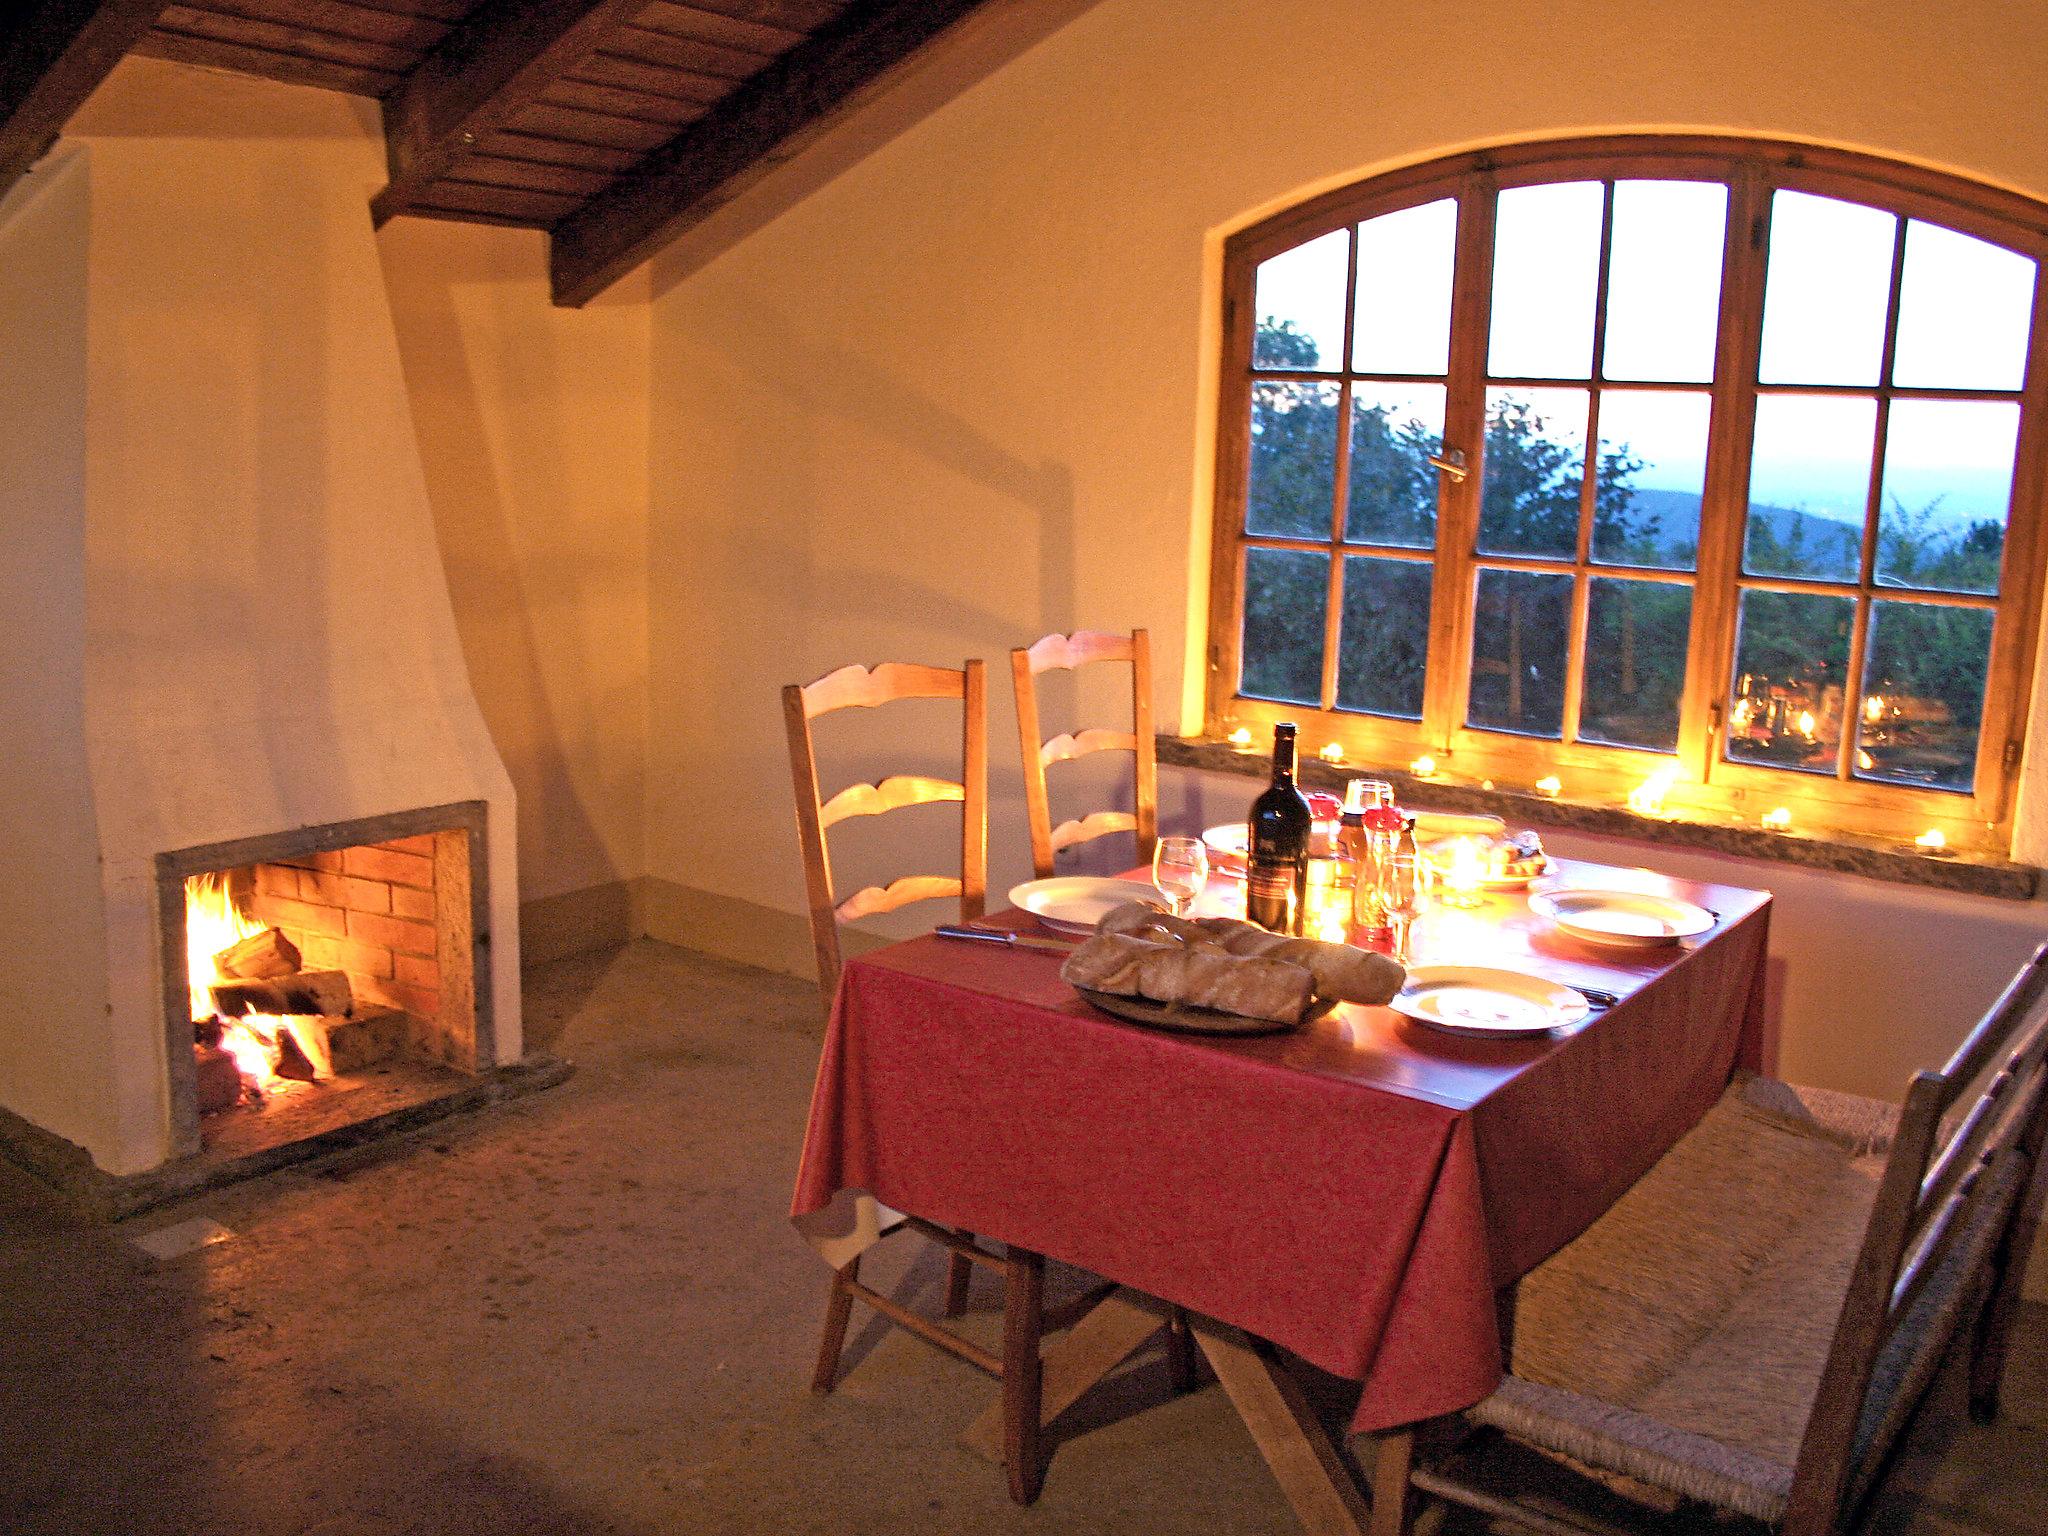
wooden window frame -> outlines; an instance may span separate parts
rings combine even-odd
[[[1749,819],[1778,804],[1792,808],[1798,827],[1896,841],[1939,827],[1953,846],[2002,853],[2009,840],[2042,600],[2044,482],[2048,482],[2048,204],[1949,175],[1857,153],[1789,142],[1707,136],[1608,136],[1500,147],[1400,169],[1290,208],[1226,241],[1205,729],[1211,736],[1291,718],[1303,723],[1306,751],[1335,740],[1353,763],[1401,764],[1427,752],[1459,780],[1523,783],[1554,772],[1572,799],[1615,802],[1672,756],[1587,741],[1562,741],[1466,727],[1481,485],[1495,193],[1511,187],[1578,180],[1702,180],[1726,185],[1728,205],[1700,537],[1676,758],[1682,782],[1669,801],[1678,814]],[[1741,574],[1771,195],[1781,188],[1857,202],[1975,236],[2033,258],[2038,267],[2004,551],[1994,619],[1974,783],[1966,793],[1741,763],[1723,755],[1721,713],[1730,693],[1739,592],[1760,587],[1860,594],[1845,675],[1843,762],[1853,750],[1870,595],[1942,602],[1944,594],[1872,586],[1877,490],[1872,491],[1860,582],[1773,581]],[[1449,196],[1458,203],[1444,445],[1465,450],[1470,472],[1461,482],[1440,474],[1432,591],[1425,696],[1420,722],[1241,696],[1244,549],[1295,545],[1332,554],[1321,698],[1335,700],[1343,555],[1380,552],[1341,541],[1350,427],[1351,358],[1356,291],[1346,291],[1346,354],[1326,376],[1339,385],[1339,445],[1331,541],[1247,536],[1251,396],[1256,323],[1255,278],[1260,263],[1335,230]],[[1904,230],[1900,223],[1883,372],[1876,387],[1843,391],[1879,399],[1878,455],[1891,398],[1968,396],[1971,390],[1898,388],[1888,376]],[[1575,581],[1566,723],[1580,685],[1587,581]],[[1596,397],[1606,386],[1597,349],[1585,387]],[[1629,567],[1601,567],[1603,575],[1645,575]]]

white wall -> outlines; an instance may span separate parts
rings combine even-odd
[[[774,686],[857,660],[996,661],[992,887],[999,891],[1027,869],[1003,652],[1054,628],[1152,628],[1163,718],[1196,699],[1205,595],[1221,244],[1228,233],[1307,196],[1379,170],[1487,143],[1613,130],[1725,131],[1807,139],[1918,161],[2048,198],[2048,10],[1978,1],[1936,8],[1894,0],[1848,9],[1814,0],[1653,6],[1573,0],[1542,8],[1433,0],[1387,12],[1332,0],[1107,0],[712,261],[656,271],[648,855],[653,876],[792,914],[802,906]],[[1804,874],[1783,867],[1615,845],[1602,852],[1777,890],[1785,1063],[1810,1080],[1895,1094],[1908,1066],[1940,1058],[2044,926],[2044,909]],[[885,761],[875,738],[840,767],[841,780]]]
[[[0,933],[44,935],[42,944],[0,943],[0,1104],[41,1125],[75,1125],[103,1143],[113,1137],[112,1110],[91,1076],[108,1046],[105,928],[84,729],[84,552],[86,521],[86,258],[92,192],[82,156],[67,153],[0,202],[0,451],[0,526],[7,530],[7,556],[0,563],[0,732],[8,743],[0,778]]]

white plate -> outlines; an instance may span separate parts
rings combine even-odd
[[[1033,914],[1046,926],[1065,933],[1092,934],[1100,918],[1117,907],[1136,901],[1165,910],[1165,903],[1155,888],[1129,880],[1105,877],[1068,876],[1036,880],[1015,886],[1009,893],[1010,903]]]
[[[1668,896],[1640,891],[1562,887],[1530,895],[1529,909],[1572,936],[1592,943],[1634,948],[1668,945],[1713,929],[1716,920],[1713,914],[1694,904]]]
[[[1220,855],[1241,860],[1246,856],[1248,845],[1248,825],[1244,822],[1235,822],[1208,828],[1202,834],[1202,840],[1212,855]]]
[[[1585,996],[1571,988],[1528,973],[1496,968],[1454,965],[1426,965],[1410,968],[1404,986],[1388,1006],[1417,1022],[1454,1034],[1481,1037],[1513,1037],[1538,1035],[1583,1020],[1591,1010]]]

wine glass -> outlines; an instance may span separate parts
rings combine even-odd
[[[1153,882],[1174,916],[1185,915],[1201,896],[1206,884],[1208,864],[1206,848],[1199,838],[1180,836],[1158,838],[1153,863]]]
[[[1402,851],[1391,854],[1382,861],[1380,873],[1380,903],[1392,928],[1393,958],[1405,965],[1409,959],[1409,941],[1414,920],[1423,911],[1426,873],[1420,854]]]

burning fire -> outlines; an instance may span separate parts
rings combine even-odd
[[[186,879],[186,935],[191,1014],[197,1024],[217,1015],[210,988],[229,979],[214,964],[214,956],[244,938],[261,931],[263,927],[237,910],[225,872],[211,872]],[[274,1078],[279,1052],[277,1033],[286,1021],[280,1016],[252,1014],[240,1019],[221,1019],[220,1047],[231,1055],[243,1076],[260,1086]]]

